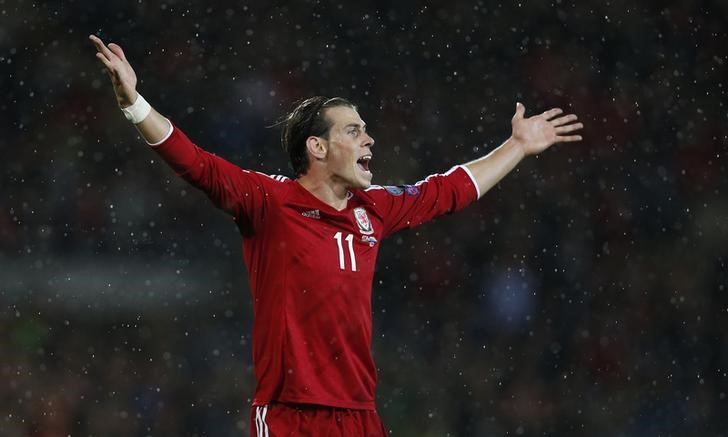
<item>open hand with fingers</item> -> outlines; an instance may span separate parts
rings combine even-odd
[[[574,142],[583,139],[580,135],[571,134],[583,128],[583,123],[577,122],[577,116],[573,114],[563,115],[563,111],[559,108],[554,108],[532,117],[524,118],[525,108],[521,103],[517,103],[515,113],[512,119],[512,139],[523,148],[525,155],[533,155],[541,152],[557,142]]]
[[[96,57],[105,67],[106,71],[111,79],[115,94],[120,107],[124,108],[130,106],[135,102],[137,95],[136,87],[137,83],[137,78],[133,69],[125,57],[123,50],[119,45],[112,43],[105,45],[102,40],[94,35],[90,35],[89,38],[93,43],[97,50]]]

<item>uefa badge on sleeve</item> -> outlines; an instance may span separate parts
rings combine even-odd
[[[365,209],[361,207],[358,207],[353,209],[354,216],[358,226],[361,233],[365,235],[370,235],[374,233],[373,227],[371,222],[367,214]]]

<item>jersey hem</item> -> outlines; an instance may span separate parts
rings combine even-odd
[[[374,402],[359,403],[357,402],[347,402],[343,401],[319,398],[293,398],[288,397],[284,398],[265,400],[253,399],[252,407],[268,405],[272,402],[288,403],[292,404],[315,405],[329,407],[358,410],[365,410],[376,411]]]

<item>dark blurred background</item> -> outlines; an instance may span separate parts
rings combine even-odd
[[[200,145],[246,168],[291,175],[273,123],[299,99],[316,94],[345,96],[356,102],[376,141],[372,166],[377,184],[409,183],[488,153],[508,136],[516,101],[524,102],[528,116],[558,105],[579,115],[585,126],[583,143],[556,146],[526,161],[481,200],[464,211],[390,238],[382,247],[374,287],[374,352],[380,371],[377,405],[386,424],[396,436],[645,436],[728,435],[728,226],[727,121],[728,3],[720,1],[503,2],[417,1],[267,3],[172,1],[0,1],[0,148],[3,160],[0,182],[0,436],[239,436],[248,434],[250,401],[254,387],[250,352],[251,307],[239,236],[231,219],[172,173],[144,143],[118,110],[109,81],[95,57],[88,33],[121,45],[138,74],[140,92]]]

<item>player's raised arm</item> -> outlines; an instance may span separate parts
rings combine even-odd
[[[184,133],[156,111],[136,92],[137,78],[121,47],[116,44],[105,45],[98,37],[91,34],[90,38],[97,50],[96,56],[109,74],[118,103],[127,118],[132,121],[146,142],[153,146],[153,150],[182,178],[205,193],[215,205],[232,215],[244,228],[246,232],[253,233],[264,219],[269,190],[273,189],[270,184],[278,184],[278,181],[251,171],[246,171],[221,157],[206,151],[194,144]]]
[[[541,114],[526,118],[524,105],[517,103],[515,113],[512,119],[512,136],[500,146],[486,156],[465,164],[471,172],[477,183],[481,196],[496,184],[518,164],[524,157],[537,154],[545,150],[555,143],[580,141],[582,137],[573,133],[583,128],[583,123],[577,122],[577,116],[573,114],[563,115],[563,111],[557,108],[546,111]]]
[[[90,34],[89,38],[97,49],[96,57],[104,66],[111,80],[118,104],[128,119],[133,122],[135,126],[147,143],[152,144],[157,144],[166,138],[172,130],[171,123],[150,106],[136,90],[137,78],[133,69],[127,60],[121,47],[113,43],[106,45],[100,38]]]

